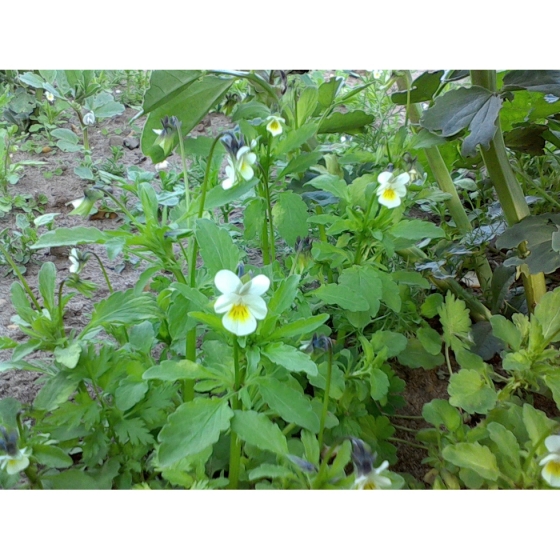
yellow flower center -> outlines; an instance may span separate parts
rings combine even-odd
[[[232,320],[240,322],[245,322],[250,319],[250,314],[247,306],[242,303],[239,303],[234,305],[228,313],[228,315]]]
[[[396,191],[392,188],[388,188],[383,192],[382,197],[387,200],[395,200],[397,197]]]
[[[544,468],[545,471],[550,474],[554,477],[560,477],[560,461],[556,461],[552,460],[547,463]]]

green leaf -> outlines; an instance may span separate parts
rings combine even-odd
[[[390,383],[387,374],[378,368],[373,368],[370,373],[370,395],[372,399],[379,401],[385,398],[388,392]]]
[[[170,415],[167,422],[160,432],[158,439],[161,443],[158,454],[159,464],[164,467],[169,465],[185,457],[193,455],[201,451],[217,442],[221,433],[230,427],[230,421],[233,416],[233,412],[229,406],[227,400],[217,399],[198,399],[181,405]]]
[[[301,393],[287,385],[273,378],[260,378],[258,382],[260,394],[269,407],[283,418],[286,422],[293,423],[305,428],[314,433],[318,433],[319,429],[319,419],[311,407],[311,403],[308,398]]]
[[[356,296],[362,297],[368,302],[368,309],[351,309],[351,311],[367,311],[370,317],[375,317],[379,309],[383,286],[382,282],[377,273],[373,268],[365,265],[353,265],[352,267],[345,269],[339,277],[339,285],[341,289],[346,290],[346,294],[353,294]]]
[[[548,435],[557,429],[557,423],[553,420],[547,417],[546,413],[536,409],[528,403],[524,403],[522,412],[523,422],[533,446],[538,444],[540,441],[539,447],[535,450],[538,455],[545,452],[546,448],[544,444],[544,437],[542,436]]]
[[[301,278],[301,276],[297,274],[293,274],[284,279],[279,283],[268,304],[269,312],[277,315],[281,314],[293,305],[297,295]]]
[[[544,155],[544,149],[546,142],[543,134],[549,128],[545,125],[523,123],[523,125],[516,127],[504,135],[504,141],[507,147],[518,152],[525,153],[535,156]]]
[[[342,308],[351,311],[369,311],[370,305],[364,297],[358,293],[349,292],[347,286],[336,284],[326,284],[310,293],[316,296],[321,300],[328,304],[337,305]]]
[[[154,440],[145,423],[141,418],[124,418],[115,424],[115,432],[120,443],[124,444],[128,442],[133,446],[153,444]]]
[[[284,455],[288,453],[288,447],[286,438],[278,426],[271,421],[266,415],[255,411],[245,411],[235,410],[231,425],[231,429],[245,442],[255,446],[264,451],[270,451],[280,455]]]
[[[440,131],[444,137],[453,136],[468,127],[471,134],[466,137],[463,143],[462,152],[463,157],[475,156],[476,148],[479,144],[488,149],[497,129],[496,123],[502,101],[499,96],[479,86],[473,86],[469,88],[460,88],[456,90],[452,90],[437,98],[433,106],[425,111],[421,119],[421,125],[431,132]]]
[[[378,353],[385,348],[387,353],[387,359],[392,358],[401,354],[407,346],[408,340],[403,334],[385,330],[377,330],[371,338],[371,344],[373,352]]]
[[[133,288],[124,292],[115,292],[106,299],[94,305],[91,321],[88,326],[88,330],[92,329],[98,326],[129,325],[147,320],[155,319],[160,317],[161,312],[157,304],[152,296],[147,294],[135,295]]]
[[[149,88],[144,96],[143,109],[144,115],[171,101],[173,98],[182,93],[196,80],[202,75],[202,72],[197,70],[181,70],[177,71],[161,70],[154,70],[151,75]]]
[[[497,401],[497,393],[493,388],[489,387],[483,376],[478,371],[466,369],[462,369],[459,373],[451,375],[448,390],[450,397],[449,401],[451,405],[462,408],[470,414],[478,413],[483,414],[487,414],[495,405]]]
[[[441,399],[433,399],[432,401],[423,405],[422,411],[422,415],[425,420],[434,426],[439,428],[442,424],[451,432],[455,432],[462,424],[461,416],[458,410],[452,406],[448,401]]]
[[[73,460],[68,454],[58,447],[50,445],[34,444],[33,447],[33,456],[37,459],[38,463],[49,468],[66,468],[73,465]]]
[[[337,400],[341,398],[345,389],[344,372],[335,364],[333,364],[331,374],[331,384],[329,394],[331,398]],[[313,386],[325,390],[326,388],[326,383],[328,364],[325,360],[324,362],[320,363],[318,367],[318,375],[309,377],[309,383]]]
[[[354,133],[358,132],[364,127],[372,123],[375,119],[374,115],[368,114],[361,110],[355,110],[345,113],[335,112],[328,117],[322,120],[322,121],[317,133],[323,134],[332,133],[344,133],[342,132]]]
[[[410,87],[410,95],[408,95],[408,91],[400,91],[392,94],[391,97],[392,102],[398,105],[407,105],[408,102],[413,103],[418,103],[432,100],[431,99],[441,85],[441,79],[445,71],[429,71],[423,73],[413,81]]]
[[[92,227],[77,227],[73,228],[58,228],[41,235],[36,243],[30,246],[31,249],[35,249],[84,244],[106,243],[107,237],[104,232]]]
[[[318,162],[322,155],[319,151],[313,151],[311,152],[304,152],[291,159],[286,166],[278,174],[278,179],[291,174],[299,174],[309,169],[313,165]]]
[[[90,476],[83,471],[73,470],[68,470],[55,475],[47,475],[45,478],[51,483],[54,490],[98,490],[98,483]]]
[[[70,397],[78,387],[80,380],[79,378],[68,376],[63,373],[59,373],[55,376],[50,378],[43,386],[38,393],[33,404],[36,409],[49,411],[68,401]]]
[[[275,342],[268,345],[261,349],[262,354],[274,363],[283,367],[292,372],[304,372],[312,376],[316,376],[318,372],[316,364],[311,360],[310,356],[288,345],[281,342]]]
[[[249,181],[242,180],[231,188],[226,190],[219,184],[209,191],[204,204],[205,210],[211,210],[215,208],[221,207],[232,202],[240,199],[258,184],[258,178],[255,177]],[[260,199],[252,199],[256,201]]]
[[[318,88],[314,86],[307,86],[301,93],[297,101],[297,128],[302,127],[307,120],[315,111],[318,100]]]
[[[433,355],[438,355],[441,351],[442,341],[439,333],[430,327],[420,327],[416,332],[418,339],[421,343],[425,350],[429,353]]]
[[[0,424],[6,428],[15,428],[17,425],[17,416],[22,409],[22,404],[16,399],[11,397],[7,397],[0,400]]]
[[[490,318],[490,322],[492,326],[492,331],[495,336],[503,341],[510,346],[513,351],[519,351],[522,339],[522,334],[512,322],[500,315],[495,315]]]
[[[144,126],[141,139],[141,148],[143,153],[151,158],[153,163],[161,162],[166,156],[162,148],[154,144],[158,136],[154,131],[162,128],[161,121],[165,116],[176,116],[181,123],[181,132],[183,136],[189,133],[202,119],[217,102],[222,98],[234,81],[230,78],[226,79],[214,76],[204,76],[176,94],[174,89],[170,92],[166,89],[160,99],[156,90],[148,108],[152,108]],[[157,74],[153,85],[158,85],[159,78]],[[191,78],[187,77],[187,81]]]
[[[115,392],[115,403],[118,409],[125,412],[142,400],[147,392],[149,387],[148,383],[144,382],[138,382],[132,379],[124,379],[119,384]]]
[[[59,347],[55,348],[54,352],[54,356],[57,362],[63,365],[69,369],[73,369],[77,364],[79,360],[81,354],[82,348],[78,342],[75,342],[65,348]]]
[[[349,201],[349,190],[345,181],[336,175],[326,174],[322,174],[305,184],[307,184],[312,186],[317,189],[328,192],[343,200]]]
[[[56,273],[56,268],[53,262],[45,262],[41,267],[38,277],[39,283],[39,289],[44,301],[44,306],[49,310],[53,310],[55,306]]]
[[[272,209],[273,221],[281,237],[286,241],[289,246],[294,246],[298,237],[305,238],[309,232],[307,221],[308,214],[307,206],[300,195],[292,192],[284,192],[277,196],[276,203]]]
[[[281,478],[290,478],[294,479],[298,477],[288,468],[283,466],[264,463],[260,465],[256,468],[248,472],[248,479],[251,481],[256,480],[262,478],[268,478],[272,479]]]
[[[301,318],[278,328],[268,338],[273,339],[288,338],[303,335],[314,331],[326,322],[330,315],[324,313],[316,316],[305,318]]]
[[[556,371],[548,373],[544,376],[544,381],[551,391],[555,402],[557,407],[560,409],[560,371]]]
[[[278,156],[292,152],[298,148],[317,133],[317,124],[313,123],[307,123],[299,128],[288,132],[284,138],[276,144],[275,153]]]
[[[200,379],[215,378],[214,374],[198,363],[186,359],[177,361],[163,360],[160,364],[153,366],[144,372],[142,376],[143,379],[156,379],[170,382],[187,379]]]
[[[334,77],[320,85],[318,91],[318,102],[320,106],[315,110],[315,116],[319,113],[321,108],[325,109],[330,107],[344,83],[344,80],[340,77]]]
[[[494,452],[497,457],[498,463],[501,469],[504,473],[516,482],[521,476],[520,451],[518,442],[514,434],[502,425],[496,422],[490,422],[487,426],[488,432],[491,439],[495,446]]]
[[[480,476],[487,480],[496,481],[500,474],[495,457],[488,447],[480,445],[476,442],[474,443],[459,443],[448,445],[443,449],[442,454],[444,459],[459,467],[468,468],[473,470]]]
[[[525,89],[529,91],[535,91],[560,97],[560,71],[554,70],[516,70],[508,72],[504,77],[503,84],[503,89],[507,91],[513,91],[521,89]]]
[[[240,251],[231,238],[227,230],[220,228],[212,221],[205,219],[200,219],[196,221],[196,238],[200,248],[200,252],[210,275],[214,276],[219,271],[225,269],[236,271],[240,261]]]
[[[456,338],[463,339],[468,339],[471,323],[469,312],[464,301],[456,298],[451,292],[448,292],[445,299],[445,303],[439,308],[440,319],[443,329],[443,336],[444,342],[453,348],[457,346]]]
[[[445,237],[445,233],[442,229],[431,222],[418,220],[401,220],[389,230],[391,234],[397,238],[402,238],[410,240],[419,240],[427,238],[433,239]]]
[[[421,367],[427,370],[435,368],[444,363],[444,358],[441,353],[435,356],[426,351],[419,340],[415,338],[408,338],[406,350],[397,356],[398,361],[403,365],[412,368],[417,368]]]
[[[554,291],[546,293],[540,300],[534,311],[533,320],[537,320],[540,324],[542,328],[542,333],[547,344],[560,341],[560,288],[556,288]]]

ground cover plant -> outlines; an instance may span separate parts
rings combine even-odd
[[[11,381],[0,389],[0,488],[69,489],[363,489],[476,488],[533,489],[560,487],[560,328],[559,237],[560,71],[189,71],[40,71],[0,71],[0,263],[3,313],[0,376]],[[49,192],[28,191],[30,177],[43,179]],[[73,185],[61,195],[59,185]],[[29,393],[17,391],[27,381]]]

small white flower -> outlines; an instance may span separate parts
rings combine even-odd
[[[273,137],[282,134],[283,130],[282,124],[285,124],[285,119],[277,116],[271,115],[266,119],[268,122],[266,129]]]
[[[116,94],[120,94],[121,92],[121,90],[120,89],[116,89],[115,92]]]
[[[76,209],[79,208],[85,200],[87,198],[84,196],[73,200],[66,204],[71,204],[75,210]]]
[[[80,267],[80,261],[76,249],[72,249],[70,253],[69,259],[70,261],[69,272],[72,273],[77,273]]]
[[[235,158],[235,162],[230,156],[229,163],[231,164],[226,167],[226,179],[223,181],[222,186],[225,190],[232,188],[237,182],[239,176],[246,181],[248,181],[254,177],[254,171],[252,165],[256,163],[257,156],[250,151],[252,146],[243,146],[238,151]]]
[[[24,470],[28,467],[30,462],[28,456],[30,455],[30,451],[25,448],[21,450],[18,449],[16,453],[12,455],[8,454],[6,455],[0,456],[0,467],[4,468],[9,475],[12,475]]]
[[[155,164],[155,167],[156,171],[162,171],[166,170],[169,166],[169,164],[167,160],[162,161],[162,162]]]
[[[214,282],[221,295],[217,299],[214,306],[216,313],[223,314],[222,323],[227,330],[238,336],[243,336],[253,333],[257,327],[257,320],[265,319],[267,312],[267,305],[261,296],[271,287],[269,278],[261,274],[244,284],[236,274],[229,270],[220,270],[215,277]]]
[[[546,438],[544,442],[549,454],[540,461],[539,465],[543,466],[542,475],[545,481],[551,486],[556,488],[560,488],[560,435],[551,435]]]
[[[380,184],[376,192],[378,197],[379,203],[389,208],[395,208],[401,204],[401,200],[406,194],[406,186],[410,181],[410,177],[408,173],[403,173],[395,177],[392,172],[383,172],[378,177],[378,181]]]
[[[356,478],[353,488],[362,490],[367,489],[376,489],[391,488],[391,480],[387,477],[380,474],[387,469],[389,465],[389,461],[384,461],[378,468],[374,468],[367,474],[363,474]]]
[[[379,80],[383,74],[383,70],[373,70],[373,76],[375,80]]]
[[[95,123],[95,116],[93,112],[87,112],[83,117],[83,124],[86,126],[93,126]]]
[[[53,94],[51,92],[47,91],[45,93],[45,97],[48,101],[52,103],[54,100],[55,99]]]

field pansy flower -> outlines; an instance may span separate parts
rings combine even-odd
[[[352,459],[354,464],[355,476],[354,489],[382,489],[391,487],[391,481],[388,477],[381,474],[387,469],[389,465],[388,461],[383,461],[379,467],[375,468],[373,466],[376,456],[367,450],[363,441],[357,438],[351,438],[352,446]]]
[[[54,100],[54,96],[51,92],[47,91],[45,93],[45,97],[48,101],[52,103]]]
[[[403,197],[406,195],[406,186],[410,181],[410,177],[408,173],[403,173],[395,177],[391,172],[385,171],[378,176],[378,181],[380,184],[376,192],[378,197],[379,203],[389,208],[394,208],[400,205]]]
[[[89,258],[89,253],[84,253],[80,251],[75,248],[73,248],[70,253],[69,258],[70,262],[69,271],[71,273],[79,273]]]
[[[93,126],[95,123],[95,116],[93,112],[87,112],[83,117],[83,124],[86,126]]]
[[[266,128],[269,133],[274,137],[280,135],[283,131],[282,124],[285,124],[285,119],[274,115],[270,115],[266,120],[268,123]]]
[[[0,468],[4,468],[9,475],[12,475],[24,470],[28,467],[30,462],[28,457],[31,453],[26,448],[19,450],[17,444],[17,432],[13,432],[8,434],[4,427],[0,428],[2,435],[0,438],[0,451],[4,451],[5,455],[0,455]]]
[[[165,116],[161,121],[163,128],[161,129],[153,129],[153,132],[158,136],[154,142],[154,145],[158,145],[164,152],[165,156],[169,155],[175,146],[175,142],[177,138],[179,130],[181,126],[181,122],[174,116],[171,117]]]
[[[252,166],[256,163],[257,156],[250,150],[256,146],[256,141],[251,142],[250,146],[245,145],[243,137],[239,138],[232,133],[227,133],[222,139],[223,144],[225,145],[228,152],[229,164],[225,169],[226,175],[226,179],[222,182],[222,186],[226,191],[236,185],[240,177],[246,181],[252,179],[254,175],[254,171]]]
[[[544,442],[549,454],[540,461],[539,465],[543,466],[542,475],[545,481],[551,486],[556,488],[560,488],[560,435],[551,435],[546,438]]]
[[[263,320],[267,313],[267,305],[261,296],[270,288],[270,281],[268,277],[261,274],[244,284],[236,274],[229,270],[220,270],[215,277],[214,282],[221,295],[217,299],[213,307],[216,313],[223,314],[222,323],[227,330],[238,336],[243,336],[253,333],[257,327],[257,320]]]

